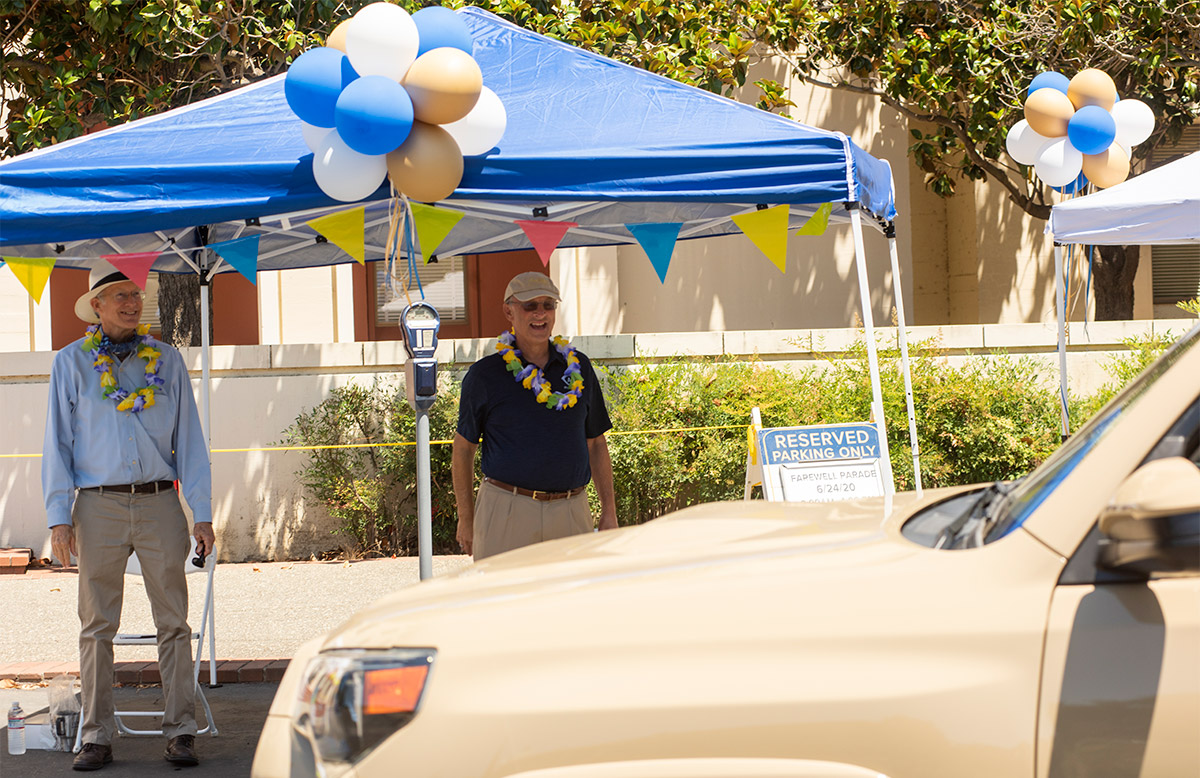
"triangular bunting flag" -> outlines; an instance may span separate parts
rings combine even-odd
[[[782,272],[786,272],[789,205],[785,204],[740,215],[731,216],[732,220],[743,232]]]
[[[464,217],[464,213],[444,208],[439,208],[414,202],[410,203],[414,219],[420,252],[426,264],[436,252],[437,248],[457,223]]]
[[[825,203],[819,207],[815,213],[794,234],[797,236],[819,236],[824,234],[827,228],[829,219],[832,209],[832,203]]]
[[[3,257],[3,260],[9,267],[18,280],[25,288],[35,303],[39,305],[48,280],[56,261],[54,257],[46,258]]]
[[[102,255],[101,259],[107,261],[117,270],[122,273],[137,285],[140,289],[145,290],[149,272],[155,260],[160,256],[161,252],[144,252],[136,253],[109,255]]]
[[[550,256],[558,246],[562,238],[568,230],[579,225],[574,222],[516,220],[515,223],[520,226],[527,236],[541,259],[544,266],[548,266]]]
[[[354,258],[360,264],[365,264],[365,207],[360,207],[331,214],[308,221],[307,224],[319,234]]]
[[[252,283],[256,283],[257,261],[260,235],[255,235],[212,244],[207,247],[215,252]]]
[[[682,225],[681,223],[646,223],[644,224],[625,224],[627,228],[639,242],[659,276],[660,282],[664,283],[669,267],[676,241]]]

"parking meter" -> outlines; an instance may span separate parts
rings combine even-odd
[[[409,403],[415,410],[428,410],[435,400],[437,391],[437,367],[434,355],[437,344],[440,317],[434,307],[423,301],[406,306],[400,318],[405,347],[409,357],[405,366],[406,397]]]
[[[422,301],[405,306],[401,316],[401,325],[406,350],[409,356],[405,366],[406,399],[416,412],[417,510],[419,563],[420,580],[432,578],[432,516],[429,411],[436,399],[437,387],[437,365],[434,357],[440,321],[437,311],[432,305]]]

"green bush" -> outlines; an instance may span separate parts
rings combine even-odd
[[[744,486],[748,427],[753,407],[759,407],[766,428],[869,421],[871,389],[865,340],[859,339],[844,357],[821,369],[815,366],[794,368],[758,361],[696,359],[680,362],[643,361],[624,368],[599,367],[614,428],[608,437],[615,478],[619,523],[635,524],[692,504],[741,498]],[[911,367],[923,486],[934,487],[1013,479],[1030,471],[1060,444],[1056,372],[1033,359],[999,355],[949,359],[930,341],[911,346]],[[416,554],[415,446],[314,449],[300,475],[310,494],[343,523],[338,532],[351,553]],[[323,403],[301,414],[286,435],[289,444],[314,446],[352,443],[395,444],[415,441],[415,417],[400,390],[378,382],[372,387],[349,386],[335,390]],[[878,355],[890,453],[897,489],[911,489],[914,484],[903,379],[897,349],[880,345]],[[1094,395],[1072,401],[1074,429],[1169,345],[1171,338],[1159,336],[1127,341],[1130,353],[1110,359],[1105,368],[1114,379]],[[457,553],[450,445],[431,446],[433,553]],[[439,398],[430,413],[431,441],[452,439],[456,425],[459,385],[443,373]],[[598,513],[597,497],[592,489],[593,513]]]
[[[402,389],[376,381],[372,386],[347,385],[333,390],[324,402],[300,414],[284,434],[285,445],[318,447],[308,452],[308,461],[298,473],[309,494],[341,523],[335,533],[343,550],[352,555],[404,555],[417,553],[415,415],[406,400]],[[450,473],[450,445],[433,445],[431,451],[433,553],[459,553],[455,536],[456,517]],[[431,440],[449,440],[457,422],[458,384],[448,377],[442,377],[439,396],[429,414]],[[318,448],[324,446],[349,446],[357,447]]]

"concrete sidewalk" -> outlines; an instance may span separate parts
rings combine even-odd
[[[214,583],[217,683],[277,681],[298,645],[335,627],[371,602],[396,590],[420,582],[417,557],[355,561],[222,564],[217,567]],[[0,682],[36,682],[63,673],[78,674],[77,571],[71,569],[31,569],[23,575],[0,575]],[[121,683],[159,683],[155,646],[117,647],[117,681]],[[126,576],[121,632],[153,632],[149,603],[141,577]],[[189,575],[190,625],[198,631],[205,593],[206,575]],[[433,575],[444,575],[472,564],[469,556],[446,556],[433,558]],[[206,666],[200,680],[208,680]],[[203,655],[208,658],[207,637]]]

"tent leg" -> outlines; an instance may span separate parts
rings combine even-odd
[[[867,276],[861,216],[857,203],[849,203],[845,206],[850,212],[854,238],[856,262],[862,311],[867,345],[872,391],[872,409],[879,438],[881,463],[883,467],[883,474],[885,493],[890,494],[895,492],[895,484],[890,461],[890,453],[887,438],[873,319]]]
[[[902,370],[904,381],[913,469],[914,484],[919,497],[923,491],[919,457],[919,450],[909,358],[904,307],[897,248],[893,225],[889,229],[888,239],[896,307]]]
[[[1059,361],[1060,379],[1060,407],[1062,440],[1066,440],[1070,433],[1069,422],[1068,395],[1068,378],[1066,354],[1065,294],[1063,272],[1063,249],[1061,244],[1055,244],[1054,248],[1055,266],[1055,301],[1057,320],[1057,349]]]
[[[201,421],[204,433],[206,449],[209,453],[211,468],[211,427],[210,404],[211,381],[210,370],[210,347],[209,325],[210,315],[208,288],[209,280],[203,266],[200,273],[201,339],[201,364],[202,368],[201,389]],[[210,687],[216,687],[215,620],[215,603],[210,592],[208,599],[209,605],[207,615],[208,619]],[[212,577],[207,584],[212,588]]]

